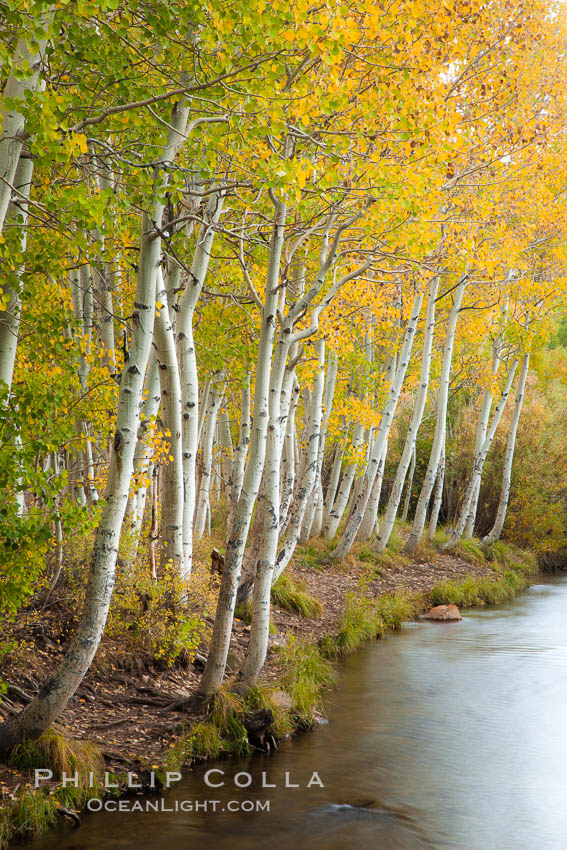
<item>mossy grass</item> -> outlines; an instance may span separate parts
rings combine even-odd
[[[437,549],[442,549],[445,543],[447,543],[448,537],[446,529],[441,526],[436,529],[433,537],[432,542]]]
[[[43,790],[37,791],[26,791],[18,795],[16,800],[0,809],[0,850],[5,850],[14,842],[29,841],[38,838],[49,830],[57,826],[59,819],[57,802],[53,796],[47,796]]]
[[[273,694],[278,688],[271,687],[264,685],[256,685],[246,694],[246,703],[248,708],[253,711],[260,709],[267,709],[271,710],[274,718],[271,728],[275,737],[280,740],[289,735],[294,730],[294,724],[290,710],[284,707],[274,700]]]
[[[310,728],[314,723],[314,712],[322,710],[323,705],[322,701],[324,692],[333,685],[336,679],[336,674],[332,665],[322,654],[316,643],[299,643],[292,635],[287,645],[280,650],[280,659],[282,670],[281,683],[282,687],[291,697],[293,706],[292,715],[295,725],[301,728]]]
[[[495,577],[488,576],[480,577],[470,576],[462,582],[453,581],[443,581],[433,587],[427,596],[432,605],[447,604],[454,604],[460,607],[468,607],[486,604],[495,605],[510,601],[529,585],[529,579],[524,568],[516,566],[502,571]]]
[[[405,544],[406,539],[409,535],[411,527],[409,523],[403,522],[399,519],[396,519],[387,544],[387,550],[396,553],[401,553]]]
[[[486,561],[485,552],[480,541],[474,538],[469,539],[460,539],[455,543],[454,553],[465,561],[475,564],[480,565],[484,564]]]
[[[491,544],[484,547],[485,556],[487,561],[497,566],[504,567],[508,567],[524,573],[529,576],[535,574],[539,571],[537,561],[535,554],[528,551],[522,550],[504,541],[498,540]]]
[[[53,772],[55,779],[60,779],[63,772],[69,774],[77,772],[80,780],[87,779],[90,771],[96,774],[103,765],[103,757],[99,750],[92,744],[86,741],[70,739],[51,727],[45,733],[35,740],[27,740],[15,747],[10,756],[10,764],[15,767],[26,770],[37,768],[49,767]]]
[[[384,623],[375,603],[361,594],[349,593],[345,599],[345,605],[339,629],[336,635],[326,637],[320,642],[321,650],[326,657],[333,658],[347,655],[353,652],[363,643],[375,639],[384,633]]]
[[[232,691],[224,685],[211,701],[210,714],[210,720],[219,731],[221,736],[221,744],[223,751],[238,756],[243,756],[249,754],[250,746],[246,729],[243,722],[246,711],[246,704],[243,696]]]
[[[271,592],[271,600],[273,605],[277,607],[288,611],[292,613],[296,613],[305,618],[316,619],[322,615],[322,606],[319,600],[309,593],[305,584],[295,582],[285,571],[278,579],[273,586]]]
[[[190,730],[182,734],[167,754],[164,767],[168,770],[180,770],[183,766],[187,766],[197,761],[206,761],[219,758],[223,751],[223,744],[220,730],[215,724],[209,721],[204,721],[194,725]]]
[[[413,598],[399,594],[384,595],[375,601],[361,593],[352,593],[347,595],[339,630],[335,635],[326,635],[318,642],[322,653],[327,658],[342,657],[353,652],[366,642],[380,637],[386,633],[400,628],[403,622],[415,616],[416,606]]]
[[[208,718],[184,730],[167,752],[164,761],[164,770],[179,770],[196,762],[213,760],[225,755],[244,756],[249,754],[250,746],[244,720],[248,711],[245,697],[223,686],[219,692],[207,703]]]
[[[63,774],[78,775],[78,787],[70,785],[49,790],[49,786],[33,791],[27,790],[18,795],[14,801],[0,809],[0,849],[4,850],[12,841],[33,840],[58,824],[60,808],[80,809],[91,796],[105,792],[99,780],[104,764],[102,753],[91,742],[69,739],[58,731],[51,728],[36,740],[27,740],[15,747],[10,756],[10,765],[22,770],[32,770],[36,768],[47,768],[52,770],[54,780],[61,780]],[[90,772],[96,781],[90,786]]]
[[[318,570],[323,569],[332,563],[331,555],[333,550],[337,544],[337,539],[329,540],[322,537],[310,539],[308,543],[297,546],[294,556],[294,562],[299,566],[305,568],[310,568]]]

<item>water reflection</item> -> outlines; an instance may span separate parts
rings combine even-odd
[[[196,848],[205,844],[211,849],[263,847],[272,850],[379,848],[386,850],[563,850],[567,845],[567,713],[566,638],[567,580],[538,584],[510,606],[466,613],[461,624],[415,624],[348,659],[341,669],[341,687],[330,695],[328,709],[329,724],[282,747],[276,758],[255,757],[242,762],[223,762],[226,785],[213,791],[204,785],[204,767],[193,771],[167,798],[167,803],[184,800],[219,800],[217,811],[193,811],[189,813],[112,813],[88,817],[79,831],[51,837],[34,845],[37,850],[76,850]],[[270,811],[228,811],[230,801],[262,801],[270,799]],[[251,787],[236,789],[231,779],[241,770],[252,774]],[[313,771],[317,770],[326,787],[305,787]],[[277,788],[261,788],[262,770]],[[299,788],[284,788],[286,770]]]

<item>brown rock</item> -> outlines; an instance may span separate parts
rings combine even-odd
[[[452,604],[450,605],[441,605],[433,607],[424,616],[425,619],[435,621],[444,621],[448,622],[453,621],[459,621],[462,619],[458,607]]]

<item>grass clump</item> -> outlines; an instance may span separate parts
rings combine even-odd
[[[469,539],[460,539],[456,542],[454,552],[464,560],[474,564],[480,565],[485,563],[485,553],[479,540],[473,538]]]
[[[247,706],[251,711],[255,711],[259,709],[267,709],[271,710],[274,717],[271,728],[276,739],[283,739],[293,731],[294,725],[290,711],[273,700],[274,689],[263,685],[256,685],[246,694],[246,702]]]
[[[403,523],[401,520],[397,519],[394,524],[386,548],[395,553],[401,553],[405,544],[406,539],[409,535],[410,527],[408,523]]]
[[[429,597],[432,605],[449,604],[454,604],[460,607],[467,607],[486,604],[495,605],[510,601],[520,592],[528,586],[529,581],[524,568],[511,568],[502,572],[496,577],[469,577],[462,582],[450,581],[443,581],[430,590]]]
[[[281,680],[282,687],[291,697],[293,705],[292,714],[297,724],[305,728],[312,726],[314,721],[314,712],[322,710],[322,697],[325,690],[332,686],[336,679],[336,675],[332,665],[321,653],[316,643],[300,643],[291,636],[288,645],[281,650],[280,657],[283,674]]]
[[[404,622],[410,620],[415,616],[417,609],[415,600],[410,597],[395,593],[383,596],[377,601],[377,611],[382,621],[385,632],[390,631],[399,630]]]
[[[59,816],[55,799],[46,795],[43,791],[26,791],[18,796],[16,800],[0,810],[0,850],[7,850],[11,843],[17,841],[30,841],[39,837],[57,825]]]
[[[170,770],[177,770],[196,761],[204,761],[216,759],[222,754],[222,741],[220,732],[217,726],[211,722],[205,721],[194,725],[191,730],[178,739],[169,751],[165,760],[165,769]]]
[[[350,592],[345,599],[345,606],[338,633],[333,636],[327,636],[321,640],[321,648],[326,657],[334,658],[349,654],[356,650],[362,643],[375,639],[383,634],[385,630],[384,623],[375,603],[370,599]]]
[[[294,582],[288,574],[282,573],[271,589],[271,599],[273,605],[285,610],[296,613],[305,618],[315,619],[321,616],[322,612],[322,605],[313,595],[309,594],[305,585]]]
[[[61,780],[64,772],[69,776],[78,773],[78,788],[73,785],[57,788],[55,792],[56,801],[65,806],[80,807],[88,797],[92,795],[95,789],[89,787],[89,775],[91,771],[96,778],[101,772],[105,763],[101,753],[91,742],[70,739],[53,729],[49,729],[36,740],[27,740],[15,747],[10,756],[10,764],[18,769],[27,770],[46,767],[52,770],[54,780]]]
[[[330,560],[330,555],[337,541],[331,541],[321,538],[310,540],[308,544],[297,547],[294,557],[295,563],[302,567],[321,569],[328,565]]]
[[[40,836],[58,823],[58,807],[80,809],[91,796],[105,791],[99,783],[89,788],[89,772],[96,777],[101,774],[104,763],[102,755],[96,747],[87,741],[69,739],[54,729],[49,729],[36,740],[27,740],[15,747],[10,756],[10,764],[18,769],[29,770],[36,768],[48,768],[52,770],[54,780],[60,781],[64,772],[69,776],[78,774],[78,788],[71,785],[50,790],[47,786],[34,791],[24,791],[11,803],[0,809],[0,849],[4,850],[12,841],[31,840]]]
[[[246,705],[243,697],[225,688],[221,688],[219,692],[213,697],[210,713],[210,720],[219,731],[221,738],[221,751],[241,757],[249,754],[250,748],[247,731],[244,725],[243,720],[246,713]]]
[[[415,615],[415,602],[408,597],[398,594],[384,596],[375,601],[363,595],[350,593],[346,595],[345,606],[338,633],[334,635],[325,635],[319,643],[323,655],[328,658],[336,658],[350,654],[367,641],[374,640],[387,632],[401,628],[402,623]]]
[[[535,554],[524,550],[519,549],[511,544],[499,540],[483,548],[488,562],[498,567],[510,568],[527,576],[533,575],[538,572],[537,560]]]

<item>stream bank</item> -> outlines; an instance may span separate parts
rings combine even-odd
[[[275,604],[273,615],[275,628],[261,685],[244,704],[226,689],[213,712],[189,717],[171,710],[172,702],[191,693],[199,680],[199,663],[184,668],[141,670],[125,669],[117,653],[108,658],[111,647],[102,645],[99,652],[104,662],[95,664],[57,725],[49,746],[21,753],[17,766],[5,766],[1,775],[4,806],[0,818],[0,847],[15,838],[33,838],[60,822],[59,808],[78,810],[94,792],[85,787],[64,794],[53,783],[40,792],[33,792],[31,767],[50,767],[45,757],[56,750],[61,761],[53,763],[54,773],[74,764],[85,775],[88,768],[123,775],[132,770],[147,784],[149,774],[179,769],[203,759],[245,755],[251,748],[265,745],[246,730],[243,714],[265,710],[274,712],[273,738],[280,740],[317,722],[324,693],[334,682],[332,659],[351,653],[363,643],[398,627],[433,604],[453,602],[461,606],[507,601],[527,586],[536,568],[534,558],[502,544],[483,554],[476,543],[456,554],[439,553],[431,547],[412,560],[392,551],[380,557],[363,546],[344,564],[330,564],[326,547],[308,546],[301,551],[290,572],[293,581],[321,604],[321,616],[309,618]],[[32,695],[61,651],[49,645],[44,635],[30,637],[29,650],[39,662],[35,666],[7,665],[2,674],[12,685],[9,697]],[[235,620],[231,648],[231,672],[236,673],[246,645],[247,627],[245,619]],[[61,754],[61,739],[70,745]]]

